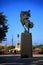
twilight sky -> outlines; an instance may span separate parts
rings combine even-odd
[[[6,38],[7,36],[7,41],[2,43],[12,43],[12,34],[13,36],[14,42],[13,43],[15,44],[17,40],[17,36],[18,34],[21,35],[21,34],[24,30],[24,29],[20,21],[20,13],[21,11],[25,11],[30,9],[32,11],[30,12],[31,14],[30,20],[34,23],[34,27],[31,29],[30,30],[31,34],[32,32],[32,44],[43,44],[43,0],[0,0],[0,12],[4,12],[4,13],[6,16],[8,20],[8,22],[7,22],[9,26],[8,33],[7,31],[7,35]]]

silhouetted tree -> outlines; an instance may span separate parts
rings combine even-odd
[[[3,42],[1,41],[6,40],[5,36],[6,38],[6,34],[8,30],[7,20],[5,14],[4,16],[3,12],[0,12],[0,42]]]

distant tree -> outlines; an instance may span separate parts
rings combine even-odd
[[[34,46],[33,44],[32,49],[34,50],[36,48],[40,48],[43,52],[43,45],[42,44],[40,45],[36,45]]]
[[[33,50],[38,47],[33,45],[32,47],[32,51]]]
[[[15,48],[15,46],[8,46],[7,49],[8,50]]]
[[[1,45],[0,50],[4,49],[4,46],[2,46]]]
[[[6,40],[5,36],[6,38],[6,34],[8,30],[7,20],[5,14],[4,16],[3,12],[0,12],[0,43],[4,40]]]

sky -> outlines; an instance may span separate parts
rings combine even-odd
[[[0,0],[0,12],[4,12],[2,13],[7,17],[8,21],[7,21],[9,29],[8,30],[7,35],[6,33],[7,41],[5,41],[2,43],[8,44],[12,44],[12,34],[13,36],[13,43],[15,44],[16,43],[18,38],[17,35],[19,34],[20,37],[22,35],[20,34],[24,32],[24,29],[21,23],[20,19],[20,15],[21,11],[26,11],[30,10],[31,15],[30,20],[31,21],[34,23],[34,26],[31,30],[30,28],[30,33],[32,33],[32,44],[35,45],[39,44],[43,44],[43,0]]]

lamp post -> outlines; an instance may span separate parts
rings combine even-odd
[[[13,45],[13,34],[12,36],[12,47]]]

